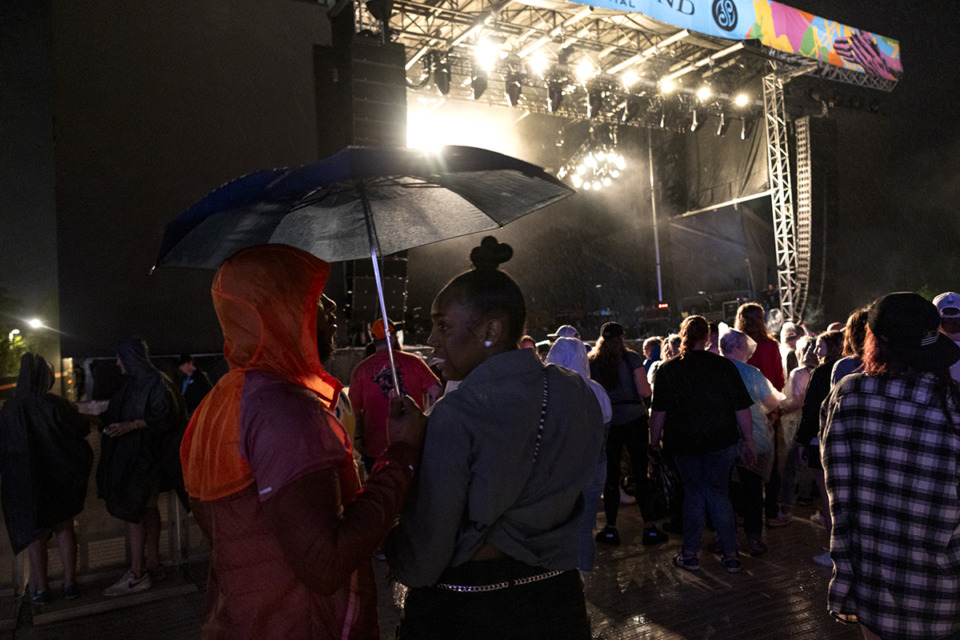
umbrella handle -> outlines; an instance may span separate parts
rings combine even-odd
[[[362,182],[357,186],[363,208],[370,247],[371,257],[381,313],[382,317],[393,385],[398,398],[402,395],[397,373],[392,344],[392,334],[390,330],[378,259],[378,247],[371,208]]]

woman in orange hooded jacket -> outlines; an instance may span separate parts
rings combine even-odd
[[[332,351],[335,304],[321,295],[330,265],[299,249],[275,244],[244,249],[224,261],[215,278],[212,293],[225,338],[224,354],[231,368],[197,408],[180,447],[185,483],[199,524],[213,544],[203,630],[204,639],[379,638],[372,556],[393,522],[411,482],[422,439],[424,420],[409,399],[393,403],[392,443],[373,470],[362,492],[348,436],[332,412],[342,386],[323,369],[318,348]]]

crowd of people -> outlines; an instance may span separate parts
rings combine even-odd
[[[32,600],[40,606],[52,599],[46,575],[47,540],[55,533],[64,567],[63,598],[77,598],[74,519],[81,509],[93,456],[85,437],[99,429],[101,454],[95,481],[110,514],[126,522],[131,568],[103,593],[116,596],[148,589],[165,575],[159,552],[158,493],[174,489],[210,540],[211,555],[203,638],[380,638],[373,557],[385,558],[392,576],[407,587],[398,638],[591,638],[583,587],[596,567],[595,544],[621,545],[617,519],[626,474],[643,521],[642,546],[662,545],[679,534],[675,570],[697,572],[706,548],[723,572],[739,573],[744,557],[766,554],[765,529],[791,525],[794,504],[819,496],[824,552],[810,560],[833,568],[827,607],[837,618],[858,623],[865,638],[950,638],[960,634],[960,297],[946,292],[930,302],[913,293],[891,293],[852,313],[844,326],[816,334],[793,322],[771,328],[761,304],[744,303],[731,326],[694,315],[685,318],[676,334],[646,337],[634,351],[621,324],[608,322],[592,345],[570,324],[558,328],[543,359],[525,332],[525,295],[501,267],[513,250],[489,236],[470,253],[473,268],[450,280],[432,302],[431,363],[402,350],[394,322],[377,322],[371,353],[353,370],[348,390],[321,365],[335,351],[336,303],[323,294],[330,265],[304,251],[279,244],[246,248],[224,261],[211,288],[230,370],[212,387],[187,354],[179,359],[180,386],[152,365],[145,341],[134,337],[119,344],[117,361],[127,380],[100,416],[81,416],[70,403],[50,393],[51,369],[38,355],[25,355],[15,397],[0,410],[0,466],[3,510],[14,551],[30,549]],[[653,506],[663,486],[647,477],[660,464],[676,468],[683,488],[669,522]],[[708,524],[717,538],[704,546]]]

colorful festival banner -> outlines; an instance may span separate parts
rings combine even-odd
[[[764,45],[781,51],[800,55],[838,66],[896,81],[902,73],[899,41],[828,20],[772,0],[572,0],[578,3],[602,8],[641,13],[649,17],[675,26],[708,35],[737,40],[758,40]]]

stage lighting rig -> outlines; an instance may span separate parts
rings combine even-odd
[[[522,85],[521,76],[515,72],[507,75],[505,82],[505,91],[510,105],[514,107],[518,105],[522,91]]]
[[[487,88],[488,84],[487,70],[478,67],[473,69],[473,74],[471,78],[471,86],[474,100],[478,100],[483,94]]]
[[[451,82],[451,68],[449,60],[446,54],[442,54],[439,52],[434,52],[433,69],[433,76],[434,82],[440,94],[444,96],[449,94]]]
[[[562,81],[556,80],[551,80],[547,82],[548,105],[548,109],[550,113],[556,113],[560,108],[563,100],[564,90],[564,85]]]
[[[689,128],[689,132],[695,132],[706,122],[706,116],[705,112],[702,118],[699,117],[700,109],[694,107],[691,112],[692,114],[692,121]]]
[[[624,124],[636,118],[643,112],[646,103],[644,98],[636,95],[628,95],[625,100],[623,112],[621,119]]]
[[[719,124],[716,132],[716,136],[724,137],[729,126],[729,122],[726,120],[725,113],[721,110]]]
[[[578,149],[567,163],[556,174],[561,179],[569,178],[572,185],[577,189],[598,191],[610,186],[621,176],[627,165],[617,143],[616,129],[607,130],[606,134],[598,135],[599,130],[591,127],[590,136]]]
[[[598,84],[594,84],[587,88],[587,114],[588,118],[593,118],[600,114],[603,108],[604,99],[606,92],[603,87]]]

